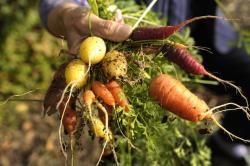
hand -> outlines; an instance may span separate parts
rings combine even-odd
[[[89,9],[70,3],[66,3],[55,8],[49,15],[48,20],[48,28],[50,32],[56,36],[66,39],[68,44],[70,54],[77,54],[79,49],[80,44],[84,38],[90,36],[90,31],[94,35],[116,42],[120,42],[128,39],[132,31],[131,27],[123,23],[122,15],[118,12],[117,16],[115,21],[101,19],[92,13],[90,13]]]

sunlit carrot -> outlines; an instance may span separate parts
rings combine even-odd
[[[111,92],[114,97],[116,103],[120,106],[124,108],[127,113],[129,110],[129,103],[123,91],[121,86],[120,85],[117,81],[112,81],[108,83],[107,82],[106,86],[110,92]]]
[[[223,105],[215,107],[210,109],[206,103],[191,92],[180,82],[169,75],[165,74],[161,74],[153,79],[150,84],[149,93],[155,100],[159,102],[162,107],[171,112],[184,119],[195,122],[207,119],[207,120],[211,120],[219,127],[228,134],[233,137],[246,142],[250,142],[250,141],[239,137],[233,134],[226,129],[218,122],[213,113],[214,110],[230,105],[236,106],[236,109],[240,109],[247,113],[247,110],[240,106],[234,103],[227,103]]]
[[[91,88],[96,96],[102,99],[102,101],[106,104],[113,106],[115,105],[115,100],[112,94],[111,93],[104,84],[98,81],[93,81]]]

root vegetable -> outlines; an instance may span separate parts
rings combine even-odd
[[[101,98],[104,103],[108,105],[113,106],[115,105],[115,100],[112,94],[111,93],[104,84],[98,81],[93,81],[92,86],[93,87],[91,87],[94,93],[97,97]]]
[[[210,111],[209,113],[209,108],[205,102],[192,93],[180,82],[176,80],[170,76],[165,74],[163,74],[159,76],[155,78],[154,78],[150,84],[150,88],[149,92],[150,96],[151,96],[158,101],[159,101],[161,106],[174,113],[184,119],[196,122],[201,120],[205,118],[209,119],[212,115]]]
[[[102,62],[102,69],[104,73],[105,76],[109,79],[123,77],[125,77],[127,73],[127,66],[128,66],[126,58],[124,54],[120,52],[114,50],[109,52],[105,55],[105,56]]]
[[[223,105],[215,107],[211,109],[208,106],[204,101],[200,99],[186,88],[183,84],[172,77],[166,74],[161,74],[153,79],[150,84],[149,93],[155,100],[159,102],[162,107],[166,109],[180,117],[187,120],[195,122],[207,119],[207,120],[211,120],[219,127],[224,131],[230,136],[243,141],[249,143],[250,141],[237,136],[233,134],[226,129],[218,122],[213,113],[213,111],[220,108],[229,105],[237,106],[235,109],[240,109],[248,114],[246,109],[234,103],[227,103]]]
[[[66,100],[62,102],[62,103],[59,108],[60,115],[62,119],[62,124],[63,122],[64,129],[68,134],[72,135],[73,133],[76,129],[77,119],[77,115],[75,110],[74,109],[75,105],[74,100],[75,102],[75,99],[71,99],[66,107],[67,108],[64,108],[65,106]],[[64,115],[63,116],[63,111],[64,111]],[[64,110],[65,109],[65,112]]]
[[[112,134],[110,130],[108,129],[107,131],[109,132],[106,134],[105,126],[101,120],[97,117],[93,116],[93,124],[92,128],[96,136],[97,137],[102,138],[106,141],[108,142],[111,141],[112,137]]]
[[[83,95],[83,101],[85,104],[86,105],[89,107],[92,105],[95,99],[95,97],[94,93],[90,90],[86,90],[83,94],[82,97]]]
[[[200,17],[195,17],[182,22],[180,24],[172,26],[153,27],[140,27],[135,29],[132,33],[130,38],[133,40],[148,40],[159,39],[163,39],[167,38],[172,35],[177,31],[179,30],[185,26],[193,22],[194,21],[204,19],[222,19],[227,20],[223,17],[215,16],[198,16]]]
[[[87,38],[81,43],[80,48],[80,56],[82,61],[88,64],[88,63],[92,64],[96,64],[100,62],[104,57],[106,52],[106,46],[104,40],[102,38],[93,36],[94,37],[89,37]]]
[[[120,85],[117,81],[112,81],[108,83],[107,82],[106,86],[110,92],[111,92],[114,97],[116,103],[120,106],[124,108],[127,113],[129,110],[129,104],[127,99]]]
[[[78,88],[80,88],[86,84],[88,77],[88,69],[87,65],[80,60],[78,59],[74,59],[76,60],[71,61],[67,66],[65,70],[65,75],[66,83],[69,84],[73,84]]]

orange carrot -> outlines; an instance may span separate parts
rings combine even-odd
[[[90,106],[93,102],[95,100],[95,96],[93,92],[94,91],[88,90],[87,90],[83,93],[82,97],[83,95],[83,102],[88,106]]]
[[[101,98],[105,104],[113,106],[115,105],[115,100],[113,96],[104,84],[98,81],[93,81],[92,86],[93,87],[91,87],[93,91],[96,96]]]
[[[150,84],[149,94],[155,99],[160,102],[160,105],[170,111],[176,114],[184,119],[192,121],[197,121],[201,120],[205,118],[210,118],[211,116],[211,112],[208,112],[209,108],[206,103],[191,92],[180,82],[170,76],[165,74],[162,74],[154,78]]]
[[[116,103],[120,106],[124,108],[127,113],[129,110],[129,106],[128,108],[129,104],[128,101],[121,87],[118,82],[114,81],[112,81],[108,83],[107,82],[106,86],[111,93],[114,97]]]
[[[170,76],[166,74],[161,74],[152,80],[150,84],[149,91],[150,96],[151,96],[160,103],[161,106],[166,109],[184,119],[195,122],[206,119],[211,120],[220,128],[230,136],[237,139],[241,140],[244,142],[250,142],[250,140],[244,139],[235,135],[222,126],[215,117],[213,113],[214,110],[230,105],[236,106],[235,110],[239,109],[245,112],[249,118],[249,112],[248,114],[247,109],[234,103],[227,103],[210,109],[206,103],[191,92],[180,82]],[[230,110],[232,109],[227,109]],[[225,111],[227,110],[222,110]]]

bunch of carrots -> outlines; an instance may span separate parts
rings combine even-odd
[[[128,70],[129,67],[127,61],[133,61],[133,54],[127,55],[124,52],[115,50],[108,50],[104,40],[98,37],[93,36],[84,40],[81,45],[79,52],[80,56],[61,66],[55,75],[45,97],[44,103],[45,113],[50,115],[58,111],[60,113],[61,123],[64,127],[65,132],[69,134],[70,138],[74,139],[76,134],[78,134],[83,121],[87,122],[90,131],[97,137],[104,141],[101,157],[104,154],[106,145],[109,144],[115,157],[114,144],[114,136],[109,124],[112,113],[117,107],[121,107],[124,111],[124,113],[128,113],[134,106],[129,104],[129,96],[125,95],[122,84],[130,81]],[[151,97],[152,101],[157,101],[160,106],[169,111],[186,120],[194,122],[205,120],[211,120],[232,137],[239,139],[245,142],[250,142],[250,141],[235,135],[223,127],[214,116],[214,111],[224,107],[228,105],[235,106],[235,109],[242,109],[248,118],[250,117],[247,100],[240,88],[228,81],[222,80],[206,70],[203,65],[194,58],[188,50],[187,46],[179,43],[169,42],[160,46],[160,51],[167,60],[174,63],[189,74],[207,76],[220,82],[236,89],[241,95],[246,104],[245,106],[240,106],[234,103],[227,103],[223,105],[211,108],[205,102],[190,91],[179,81],[167,73],[162,73],[158,75],[151,75],[155,78],[145,80],[148,84],[148,93]],[[202,19],[225,19],[217,16],[202,16],[187,20],[175,26],[151,27],[139,27],[134,29],[128,42],[135,41],[142,44],[138,47],[148,47],[148,45],[144,45],[142,41],[155,41],[164,40],[191,22]],[[59,137],[61,137],[61,129],[59,129]],[[141,68],[140,64],[137,68]],[[131,91],[134,91],[132,86]],[[71,150],[74,151],[74,146]]]

